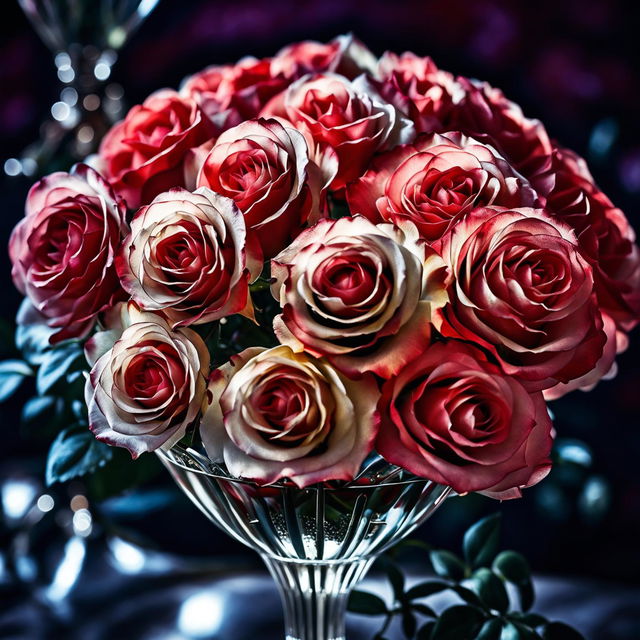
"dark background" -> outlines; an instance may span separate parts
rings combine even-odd
[[[526,115],[542,119],[552,136],[585,156],[600,185],[640,230],[640,61],[638,4],[615,0],[423,1],[346,0],[196,1],[163,0],[122,51],[111,78],[123,85],[130,106],[161,86],[177,86],[183,76],[211,64],[234,61],[244,55],[267,56],[290,42],[305,39],[325,40],[351,30],[378,55],[387,49],[430,55],[444,69],[490,81],[522,106]],[[456,546],[465,527],[479,515],[499,510],[503,513],[503,544],[524,552],[537,572],[594,577],[640,584],[640,334],[634,332],[629,350],[619,357],[619,376],[588,394],[577,392],[552,405],[563,458],[547,481],[526,493],[524,499],[501,504],[476,496],[450,501],[419,534],[437,545]],[[51,54],[38,39],[15,2],[4,2],[0,31],[0,164],[37,137],[38,128],[56,97],[57,83]],[[129,526],[159,547],[199,555],[244,554],[242,549],[218,533],[175,491],[171,508],[162,508]],[[0,409],[0,465],[3,474],[24,468],[41,475],[48,442],[20,428],[20,402],[30,395],[27,389]],[[3,248],[13,225],[21,216],[29,180],[0,178],[0,219]],[[5,249],[0,251],[0,307],[3,319],[11,324],[20,299],[11,282]],[[0,339],[0,358],[11,353],[10,335],[4,327]],[[165,486],[166,476],[159,473],[152,486]]]

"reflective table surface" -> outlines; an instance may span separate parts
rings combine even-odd
[[[101,540],[89,540],[75,578],[61,579],[55,589],[29,591],[4,585],[0,594],[0,638],[16,640],[108,640],[196,640],[282,640],[281,604],[272,579],[259,565],[240,559],[183,560],[161,554],[148,553],[116,537],[107,545]],[[536,580],[537,602],[535,609],[549,618],[564,621],[581,630],[586,638],[601,640],[629,640],[640,638],[640,588],[564,578],[537,576]],[[383,622],[380,618],[349,614],[346,633],[350,640],[370,640]],[[389,599],[390,592],[386,583],[374,573],[360,587]],[[452,598],[441,594],[428,601],[438,611],[454,602]],[[385,635],[393,640],[403,638],[399,624]],[[425,578],[408,570],[408,585]],[[68,575],[77,549],[72,546],[67,568]]]

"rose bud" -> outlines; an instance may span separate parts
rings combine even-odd
[[[490,363],[480,349],[454,341],[432,345],[394,377],[384,383],[379,404],[381,425],[375,448],[389,462],[399,465],[417,475],[452,487],[457,493],[478,492],[500,499],[521,497],[521,489],[537,483],[547,475],[551,466],[549,456],[552,443],[552,427],[541,392],[529,394],[517,380],[502,373],[498,366]]]
[[[278,120],[262,118],[245,122],[225,132],[220,136],[204,161],[198,176],[197,183],[233,200],[243,214],[247,227],[256,233],[266,257],[271,257],[288,244],[309,221],[314,222],[319,216],[320,185],[317,169],[309,159],[307,144],[301,133],[290,127],[284,126]]]
[[[70,173],[56,172],[42,179],[31,188],[26,201],[25,216],[14,229],[9,242],[9,253],[13,265],[12,274],[15,285],[27,297],[48,326],[56,330],[51,339],[52,343],[71,338],[85,337],[93,326],[98,314],[112,306],[123,294],[115,269],[114,257],[123,236],[127,231],[124,203],[118,199],[109,185],[98,173],[86,165],[78,164],[73,167]]]
[[[85,398],[89,413],[89,427],[98,440],[128,449],[134,458],[145,452],[159,448],[168,449],[183,436],[187,427],[195,422],[202,410],[205,401],[210,358],[206,345],[197,333],[189,329],[172,330],[165,320],[156,314],[138,312],[130,304],[128,325],[116,340],[112,330],[103,336],[99,333],[87,342],[87,351],[91,360],[96,359],[85,387]]]
[[[434,323],[443,335],[475,342],[489,350],[500,363],[505,372],[518,377],[529,390],[540,390],[581,377],[591,371],[602,355],[606,337],[603,331],[603,320],[594,296],[593,270],[580,252],[573,230],[540,210],[484,208],[471,211],[442,241],[441,253],[453,276],[448,305],[435,311]]]
[[[477,207],[491,205],[510,207],[531,206],[537,203],[537,195],[529,183],[512,168],[495,149],[456,131],[442,134],[424,134],[411,144],[400,146],[374,158],[371,167],[364,176],[348,186],[347,197],[352,214],[362,214],[373,222],[409,220],[417,226],[422,237],[431,242],[440,239],[465,213]]]
[[[117,269],[124,288],[142,309],[160,311],[175,326],[205,323],[236,313],[253,316],[253,308],[248,285],[259,276],[262,269],[262,257],[259,245],[251,234],[247,235],[243,217],[232,200],[203,187],[193,193],[180,189],[173,189],[156,197],[150,205],[141,208],[132,220],[131,229],[116,260]]]
[[[387,52],[379,60],[377,74],[380,79],[378,86],[383,97],[393,104],[413,121],[417,132],[443,131],[450,112],[463,98],[465,92],[451,73],[439,69],[430,57],[419,57],[412,53],[406,52],[399,56],[395,53]]]
[[[289,121],[304,133],[313,148],[313,156],[325,175],[334,174],[330,183],[333,190],[340,190],[349,182],[360,176],[374,153],[411,141],[415,134],[413,124],[379,95],[364,75],[350,81],[341,75],[327,73],[303,76],[268,104],[261,115],[279,116]]]
[[[311,41],[305,41],[293,44],[284,48],[272,59],[272,73],[282,73],[285,77],[296,79],[311,73],[333,72],[352,80],[363,73],[368,73],[372,75],[376,73],[377,60],[368,48],[351,34],[346,34],[335,38],[327,44]]]
[[[99,151],[99,161],[105,173],[117,192],[124,197],[129,208],[135,209],[154,198],[158,194],[172,187],[185,186],[184,163],[189,150],[202,144],[213,136],[213,128],[195,102],[171,90],[161,90],[148,97],[143,104],[134,106],[123,120],[113,126],[103,139]]]
[[[304,232],[286,249],[272,261],[273,293],[283,311],[274,319],[274,331],[279,340],[296,351],[305,351],[317,357],[325,357],[339,370],[352,378],[371,371],[385,378],[392,375],[424,349],[431,339],[430,323],[434,308],[445,303],[446,270],[441,259],[419,239],[416,227],[410,223],[376,225],[360,216],[335,220],[324,220]]]
[[[373,377],[367,376],[358,381],[352,381],[341,375],[328,364],[302,353],[295,354],[288,346],[279,346],[271,349],[251,348],[233,357],[230,362],[212,373],[209,385],[210,403],[200,424],[200,433],[207,453],[213,460],[224,461],[231,475],[266,484],[286,477],[302,488],[315,483],[333,480],[352,480],[372,448],[378,425],[375,408],[379,393]]]
[[[581,249],[593,267],[597,298],[602,309],[614,319],[619,331],[628,332],[640,321],[640,250],[635,241],[635,234],[623,212],[614,206],[607,196],[598,188],[583,159],[569,149],[555,148],[553,164],[555,186],[548,199],[547,207],[549,211],[559,217],[576,231]]]

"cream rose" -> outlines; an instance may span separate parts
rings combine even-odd
[[[96,334],[87,344],[87,355],[92,360],[97,357],[85,387],[85,398],[89,413],[89,425],[96,438],[109,444],[127,448],[135,459],[143,452],[152,451],[160,447],[169,448],[183,436],[187,427],[195,422],[202,410],[206,394],[210,357],[206,346],[198,334],[189,329],[172,330],[166,321],[156,314],[140,312],[129,304],[125,326],[119,337],[116,330]]]
[[[274,331],[280,341],[298,351],[306,351],[317,357],[325,357],[339,370],[354,378],[369,371],[386,378],[395,373],[430,343],[430,325],[433,308],[446,303],[445,284],[447,273],[443,262],[419,237],[417,227],[404,220],[397,226],[390,224],[375,225],[361,216],[336,220],[324,220],[302,234],[272,261],[272,293],[279,302],[283,312],[274,319]]]
[[[117,269],[123,286],[141,308],[161,312],[176,326],[209,322],[239,312],[252,316],[252,307],[248,284],[259,276],[262,266],[262,254],[256,241],[247,233],[243,217],[232,200],[203,187],[192,193],[183,189],[174,189],[159,195],[151,204],[139,210],[132,221],[131,230],[116,260]]]
[[[209,385],[210,404],[203,417],[200,427],[202,441],[209,456],[214,460],[223,461],[232,475],[267,484],[286,477],[302,488],[317,482],[353,479],[373,445],[378,426],[376,406],[379,395],[377,386],[372,376],[367,376],[358,381],[352,381],[341,375],[327,363],[293,351],[287,345],[270,349],[248,348],[212,373]]]

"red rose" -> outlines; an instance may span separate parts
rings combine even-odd
[[[640,251],[635,241],[635,235],[623,212],[614,206],[606,195],[598,188],[589,172],[585,161],[572,151],[557,147],[554,151],[553,164],[555,185],[548,198],[547,209],[575,229],[581,248],[593,267],[597,298],[600,305],[615,321],[620,330],[629,331],[640,321]]]
[[[477,207],[491,205],[510,207],[531,206],[537,202],[537,195],[528,182],[521,176],[491,147],[457,132],[441,134],[422,135],[412,144],[400,146],[374,158],[371,167],[363,177],[349,185],[346,193],[352,214],[362,214],[374,222],[408,219],[417,226],[423,238],[429,241],[438,240],[464,214]]]
[[[199,172],[197,183],[233,200],[244,215],[247,227],[255,231],[266,257],[271,257],[280,251],[291,239],[297,235],[306,223],[319,217],[319,204],[320,188],[317,168],[309,161],[308,148],[302,133],[292,128],[284,126],[276,119],[260,119],[245,122],[222,133],[206,158]]]
[[[195,100],[200,107],[213,124],[217,134],[248,119],[255,118],[270,99],[285,89],[289,82],[283,73],[275,69],[271,60],[246,57],[234,65],[211,66],[187,78],[182,85],[181,94]]]
[[[232,200],[203,187],[192,193],[182,189],[173,189],[156,197],[149,205],[141,208],[132,220],[130,233],[125,240],[116,261],[118,273],[124,287],[141,309],[162,312],[175,327],[208,322],[239,312],[254,317],[249,290],[249,283],[258,277],[262,269],[262,255],[255,239],[248,237],[242,215]]]
[[[434,323],[445,336],[465,339],[487,348],[499,361],[506,373],[519,377],[530,390],[545,389],[560,382],[565,383],[589,373],[602,355],[606,337],[602,329],[603,320],[593,294],[594,286],[592,269],[579,250],[575,236],[569,227],[539,210],[523,209],[512,210],[486,208],[474,210],[442,240],[442,256],[451,269],[453,280],[448,305],[437,311]]]
[[[464,97],[450,112],[444,126],[446,130],[459,130],[481,141],[493,146],[522,174],[529,180],[540,195],[546,195],[553,185],[550,177],[552,146],[547,133],[541,122],[524,116],[520,107],[506,98],[501,90],[492,87],[487,83],[482,83],[461,77],[457,79],[464,92]]]
[[[108,183],[95,171],[86,165],[78,164],[68,173],[58,172],[45,177],[34,185],[29,192],[26,203],[25,218],[18,223],[10,238],[9,251],[13,267],[12,274],[16,287],[25,294],[50,327],[58,330],[51,338],[52,342],[85,336],[94,324],[97,314],[110,308],[122,294],[115,268],[114,259],[123,235],[127,233],[124,204],[115,195]]]
[[[464,91],[451,73],[439,69],[429,57],[419,57],[412,53],[406,52],[399,56],[395,53],[387,52],[380,59],[377,72],[380,80],[380,94],[409,117],[414,122],[417,132],[443,131],[449,114],[456,104],[460,102],[464,96]]]
[[[100,147],[100,159],[106,175],[117,192],[124,197],[129,208],[135,209],[169,188],[185,186],[184,161],[190,149],[203,143],[210,138],[213,132],[210,124],[194,101],[180,96],[172,90],[162,90],[153,94],[141,105],[134,106],[123,120],[115,125],[105,136]]]
[[[419,476],[450,486],[459,493],[477,491],[499,499],[520,497],[520,490],[538,482],[546,476],[552,466],[549,457],[552,441],[552,427],[542,393],[529,394],[517,380],[502,373],[498,367],[490,363],[479,349],[452,341],[432,345],[419,357],[414,359],[394,377],[384,383],[380,401],[381,425],[375,448],[387,460],[402,467]]]
[[[266,106],[263,115],[281,116],[303,132],[314,148],[314,157],[326,174],[333,174],[330,188],[337,190],[361,175],[374,152],[394,147],[398,144],[409,142],[414,136],[413,124],[401,115],[394,106],[382,99],[364,76],[360,76],[352,82],[341,75],[327,73],[304,76]]]
[[[583,375],[566,383],[559,383],[543,391],[544,398],[548,401],[557,399],[574,390],[589,391],[595,387],[600,381],[612,379],[617,373],[616,355],[627,349],[628,343],[626,333],[617,330],[614,320],[606,313],[602,312],[603,327],[606,337],[606,342],[601,356],[592,369]]]
[[[281,73],[288,78],[296,79],[309,73],[334,72],[352,79],[363,73],[375,73],[376,59],[366,46],[350,34],[346,34],[335,38],[327,44],[311,41],[304,41],[290,45],[282,49],[272,60],[272,73]]]

